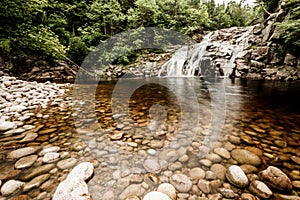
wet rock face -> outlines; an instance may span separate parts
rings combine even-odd
[[[278,190],[289,191],[292,189],[292,183],[288,176],[278,168],[273,166],[269,166],[268,168],[263,171],[262,170],[259,174],[260,176],[264,181],[265,182],[272,187]]]
[[[207,52],[203,55],[201,49],[194,53],[195,56],[191,56],[190,60],[194,60],[198,55],[201,56],[200,63],[205,60],[204,57],[210,57],[213,70],[213,75],[218,75],[230,77],[265,80],[295,81],[300,79],[299,66],[300,62],[300,58],[290,53],[286,53],[286,49],[279,39],[281,34],[279,27],[275,25],[278,22],[282,22],[285,14],[287,19],[289,15],[286,11],[280,7],[277,13],[263,22],[259,24],[250,27],[240,28],[233,27],[233,28],[224,29],[213,32],[216,37],[211,37],[206,49]],[[205,70],[201,69],[195,69],[196,73],[189,75],[206,75]],[[196,49],[198,44],[192,47]],[[205,43],[204,39],[200,44]],[[190,59],[186,59],[187,64]],[[203,37],[206,38],[210,33]],[[279,51],[284,53],[278,53]]]

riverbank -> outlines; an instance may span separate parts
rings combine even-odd
[[[0,111],[1,115],[0,122],[0,131],[9,131],[3,134],[10,134],[9,129],[15,129],[23,125],[23,121],[28,119],[32,116],[39,112],[40,109],[44,109],[52,105],[59,104],[64,100],[62,99],[68,90],[71,84],[57,84],[48,82],[42,83],[22,81],[14,77],[4,76],[0,76],[0,93],[1,91],[0,100]]]

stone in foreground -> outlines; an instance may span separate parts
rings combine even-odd
[[[88,187],[84,180],[86,180],[92,176],[94,168],[92,164],[93,163],[86,162],[82,163],[81,163],[74,168],[63,182],[60,183],[53,197],[53,200],[60,200],[64,199],[77,200],[90,200],[92,199],[88,191]]]
[[[148,195],[147,193],[143,199],[144,200],[171,200],[167,195],[161,192],[153,191],[154,192],[149,192]]]
[[[241,164],[248,164],[252,165],[257,166],[261,164],[261,161],[259,157],[253,153],[247,150],[241,149],[234,149],[231,153],[232,157]]]
[[[4,131],[16,128],[17,126],[14,122],[0,121],[0,131]]]
[[[168,183],[162,183],[157,189],[158,192],[161,192],[169,196],[172,200],[176,200],[177,196],[176,194],[176,190],[174,186]]]
[[[145,190],[142,186],[141,184],[133,184],[129,185],[125,190],[123,190],[119,196],[119,198],[120,200],[124,200],[130,197],[137,196],[141,196],[145,191]]]
[[[293,196],[281,194],[275,193],[274,196],[274,200],[300,200],[300,197],[296,196]]]
[[[25,156],[32,154],[33,154],[39,150],[41,148],[39,147],[23,147],[25,148],[18,149],[13,151],[8,154],[7,158],[10,159],[18,159]]]
[[[222,195],[226,198],[232,199],[235,198],[236,195],[235,194],[233,190],[225,188],[222,188],[219,190]]]
[[[263,183],[263,182],[256,180],[255,180],[251,182],[249,189],[252,193],[261,198],[266,199],[271,197],[273,193],[272,192],[268,187],[268,186]]]
[[[193,185],[191,181],[186,175],[182,174],[174,174],[172,177],[171,175],[170,182],[178,191],[182,193],[186,193],[190,191],[192,187],[192,185]]]
[[[284,191],[288,191],[292,190],[292,183],[288,176],[278,168],[273,166],[269,166],[268,168],[260,172],[259,175],[263,180],[266,184],[275,189]]]
[[[33,165],[36,161],[38,157],[37,155],[29,155],[31,156],[27,156],[20,159],[15,163],[15,168],[18,169],[29,167]]]
[[[8,196],[16,193],[22,189],[24,187],[25,183],[17,180],[10,180],[6,182],[1,188],[1,194],[4,196]]]
[[[147,172],[154,173],[154,174],[159,173],[160,173],[161,169],[160,165],[158,161],[159,160],[153,159],[148,159],[146,160],[145,160],[143,165]]]
[[[226,174],[226,178],[227,178],[229,182],[238,187],[240,187],[242,188],[247,186],[249,182],[247,177],[246,175],[240,167],[236,165],[231,165],[227,170]]]

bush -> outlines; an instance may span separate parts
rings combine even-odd
[[[290,51],[299,55],[300,47],[300,1],[298,0],[288,0],[287,3],[286,8],[290,15],[288,19],[282,22],[277,24],[281,29],[282,33],[281,36],[284,40],[286,45]]]
[[[68,48],[67,53],[66,52],[68,58],[75,62],[76,64],[80,65],[87,55],[88,55],[89,51],[88,47],[86,45],[81,39],[80,37],[74,36],[70,39],[70,40]]]

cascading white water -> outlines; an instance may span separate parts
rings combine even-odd
[[[223,71],[225,76],[230,76],[235,68],[235,60],[241,56],[243,51],[248,45],[248,37],[253,29],[253,27],[249,27],[239,32],[238,35],[230,32],[225,32],[223,36],[220,31],[215,31],[211,32],[204,36],[202,42],[192,45],[188,46],[184,46],[176,51],[171,58],[161,68],[158,73],[158,76],[177,77],[182,77],[200,75],[206,75],[205,70],[212,70],[210,63],[211,59],[223,58],[225,61],[221,67]],[[213,50],[207,51],[208,46],[213,46]],[[233,35],[238,36],[236,39],[229,38]],[[218,35],[222,36],[220,40],[216,40]],[[223,37],[224,35],[228,37],[225,40]]]
[[[186,76],[194,76],[196,70],[200,70],[201,64],[202,59],[206,52],[206,49],[211,40],[218,35],[218,31],[214,31],[204,36],[202,41],[201,42],[194,45],[189,46],[185,46],[176,51],[173,55],[172,58],[163,65],[158,73],[158,76],[179,77]]]

